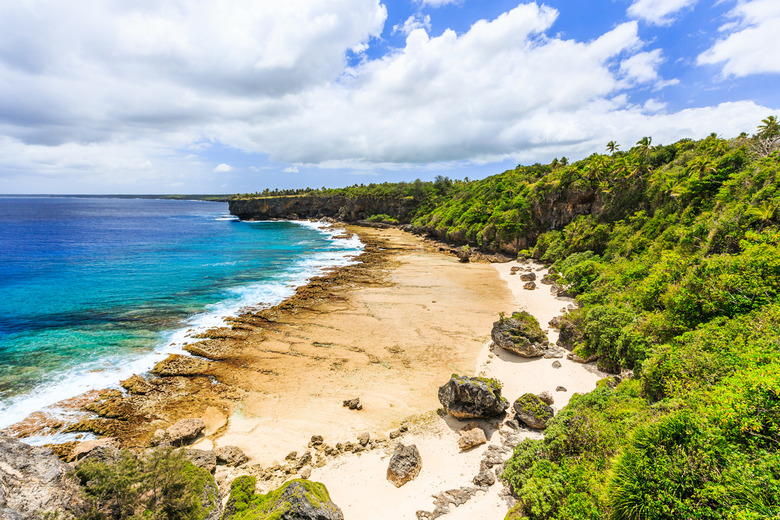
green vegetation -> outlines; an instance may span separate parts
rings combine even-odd
[[[780,125],[773,115],[760,122],[755,135],[724,139],[714,134],[700,140],[684,139],[670,145],[656,145],[646,136],[625,152],[615,140],[607,143],[606,152],[571,163],[565,158],[543,165],[522,166],[480,181],[462,182],[440,178],[434,183],[359,186],[317,193],[350,196],[410,197],[418,204],[410,219],[413,226],[456,244],[532,257],[549,265],[557,283],[575,295],[582,307],[566,317],[566,334],[580,357],[596,357],[602,370],[623,374],[622,381],[605,381],[587,395],[574,395],[569,405],[549,422],[544,440],[528,440],[518,445],[503,474],[520,501],[511,518],[562,519],[780,518],[780,259]]]
[[[88,459],[77,466],[74,474],[80,481],[91,505],[90,511],[81,520],[137,519],[168,520],[203,520],[218,506],[219,496],[217,486],[211,474],[187,461],[179,452],[161,448],[137,457],[128,451],[122,451],[118,460],[101,461]]]
[[[377,214],[373,215],[366,219],[366,221],[371,222],[383,223],[392,224],[397,224],[400,222],[396,219],[388,215],[384,214]]]
[[[332,509],[333,506],[326,488],[323,484],[303,479],[296,479],[287,482],[278,489],[265,494],[259,494],[255,493],[256,478],[251,476],[243,476],[234,480],[231,486],[231,492],[223,516],[223,520],[275,520],[285,518],[297,518],[293,509],[297,504],[309,503],[313,509]]]

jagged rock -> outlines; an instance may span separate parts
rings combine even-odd
[[[88,507],[77,481],[69,476],[70,466],[59,460],[50,449],[30,446],[8,436],[0,432],[0,517],[4,520],[22,520],[38,518],[45,514],[52,515],[64,520],[87,514]]]
[[[156,388],[148,382],[142,377],[136,374],[125,380],[120,382],[120,385],[132,394],[145,395]]]
[[[514,266],[510,268],[510,275],[516,275],[516,273],[522,268],[519,266]]]
[[[240,512],[242,518],[250,518],[254,520],[268,520],[272,519],[287,520],[343,520],[343,513],[331,500],[324,484],[303,479],[295,479],[285,483],[279,488],[268,493],[263,500],[257,500],[255,490],[256,478],[252,476],[242,476],[233,481],[229,498],[224,510],[222,520],[231,520]]]
[[[101,439],[86,441],[78,443],[71,451],[66,460],[76,462],[84,458],[95,458],[99,460],[106,460],[111,459],[115,460],[119,455],[119,442],[113,438],[105,438]]]
[[[509,402],[501,394],[501,386],[499,382],[493,379],[488,379],[453,375],[449,381],[438,390],[438,397],[445,410],[452,416],[458,419],[486,418],[502,414],[509,406]]]
[[[486,443],[487,439],[483,430],[478,425],[476,422],[472,422],[467,425],[459,432],[460,436],[458,443],[460,449],[464,451]]]
[[[566,317],[560,317],[558,322],[560,331],[557,345],[571,351],[579,344],[584,341],[584,336],[575,322]]]
[[[401,486],[417,477],[422,467],[422,461],[417,447],[414,445],[405,446],[399,443],[397,446],[388,466],[387,473],[387,479],[397,487]]]
[[[561,386],[557,386],[556,389],[557,392],[567,392],[567,389],[565,387]]]
[[[367,432],[363,432],[359,434],[357,438],[360,445],[365,447],[368,444],[370,440],[370,434]]]
[[[550,274],[545,274],[542,278],[540,282],[541,283],[547,285],[552,285],[556,280],[558,278]]]
[[[302,479],[309,479],[311,475],[312,471],[311,467],[307,466],[300,471],[300,475]]]
[[[474,477],[473,482],[476,485],[482,487],[488,487],[493,485],[496,481],[496,477],[494,472],[490,470],[487,464],[483,460],[480,465],[480,470],[478,474]]]
[[[171,354],[164,360],[159,362],[152,368],[151,373],[161,377],[166,376],[185,376],[185,377],[209,375],[211,372],[212,362],[190,356],[186,356],[177,354]]]
[[[230,445],[216,448],[214,452],[217,464],[236,467],[248,461],[249,459],[241,449],[235,446]]]
[[[204,469],[213,475],[216,469],[217,461],[215,453],[213,451],[188,448],[183,450],[183,454],[184,458],[196,466]]]
[[[493,324],[491,335],[494,343],[505,349],[525,357],[536,357],[543,356],[549,349],[549,344],[547,337],[541,329],[537,320],[531,315],[523,310],[513,313],[511,317],[501,319]]]
[[[314,447],[322,445],[324,441],[323,442],[323,437],[319,435],[313,435],[309,443],[309,447]]]
[[[196,418],[182,419],[164,431],[157,430],[154,435],[152,441],[152,445],[161,445],[182,446],[190,443],[196,439],[205,428],[205,423],[202,419]]]
[[[528,282],[523,285],[523,289],[528,290],[534,290],[536,289],[536,285],[535,282],[531,281],[532,282]]]
[[[362,410],[363,408],[359,398],[355,398],[343,401],[343,407],[347,407],[351,410]]]
[[[525,282],[535,281],[537,277],[535,273],[533,272],[528,272],[520,275],[521,282],[522,281],[527,281]]]
[[[538,396],[541,401],[548,405],[550,405],[554,404],[554,400],[552,395],[549,391],[544,391],[540,393],[539,392]]]
[[[562,365],[560,361],[557,360],[552,363],[552,367],[558,369],[562,367]]]
[[[547,405],[537,396],[530,393],[526,393],[515,401],[513,408],[517,414],[518,419],[530,427],[537,429],[542,429],[546,428],[548,421],[553,417],[554,413],[552,409]]]

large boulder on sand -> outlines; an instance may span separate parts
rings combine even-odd
[[[77,481],[70,476],[71,467],[58,459],[50,449],[30,446],[8,436],[0,432],[0,517],[4,520],[18,520],[50,516],[54,518],[67,519],[84,515],[88,510],[88,505],[84,499]]]
[[[255,492],[256,478],[251,476],[242,476],[233,481],[229,498],[224,510],[222,520],[232,520],[239,512],[242,518],[250,518],[254,520],[268,520],[272,519],[289,520],[344,520],[343,513],[331,500],[325,485],[321,483],[300,479],[288,481],[279,488],[267,494],[259,501]]]
[[[422,461],[417,447],[414,445],[405,446],[399,443],[397,446],[388,466],[387,473],[387,479],[397,487],[399,487],[412,480],[420,473],[422,466]]]
[[[537,320],[527,312],[523,311],[514,312],[511,317],[502,317],[499,321],[494,322],[491,334],[494,343],[505,349],[525,357],[539,357],[548,352],[549,344],[547,337],[541,329]]]
[[[214,451],[216,458],[217,465],[238,466],[243,464],[249,460],[245,453],[239,448],[235,446],[230,445],[218,447]]]
[[[517,418],[531,428],[540,429],[546,428],[548,421],[553,417],[554,413],[553,409],[537,396],[530,393],[526,393],[515,401],[513,408],[517,414]]]
[[[458,419],[475,419],[492,417],[501,414],[509,407],[509,403],[501,394],[501,384],[494,379],[460,376],[453,374],[450,380],[438,390],[438,397],[445,410],[452,416]]]

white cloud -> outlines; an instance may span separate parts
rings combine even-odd
[[[627,94],[634,85],[659,87],[669,83],[658,72],[664,57],[660,50],[644,51],[636,20],[620,25],[590,42],[549,35],[558,14],[555,9],[533,3],[520,5],[492,20],[480,20],[462,35],[450,30],[431,38],[422,27],[409,30],[404,45],[377,59],[363,55],[359,65],[346,67],[348,49],[360,51],[382,32],[387,13],[378,0],[288,0],[229,0],[228,5],[201,0],[128,3],[117,0],[85,0],[77,13],[59,0],[30,0],[0,4],[0,192],[40,191],[39,185],[54,192],[165,192],[167,187],[225,178],[213,172],[230,166],[205,158],[224,146],[287,164],[287,174],[304,165],[374,172],[382,168],[432,168],[441,163],[476,164],[509,158],[533,162],[564,154],[570,157],[587,155],[614,138],[630,143],[648,134],[657,142],[717,132],[726,136],[753,130],[760,119],[775,111],[749,102],[671,113],[658,101],[633,106]]]
[[[421,13],[416,13],[411,16],[402,24],[398,24],[393,27],[392,33],[394,34],[399,32],[405,35],[409,35],[413,30],[422,29],[427,32],[431,29],[431,19],[429,15],[424,15]]]
[[[234,169],[233,167],[227,164],[223,163],[222,163],[215,167],[213,171],[219,173],[225,173],[233,171]]]
[[[299,169],[297,167],[293,166],[285,168],[284,168],[283,172],[288,173],[298,173],[299,171]]]
[[[698,1],[696,0],[635,0],[628,9],[628,15],[634,18],[641,19],[649,23],[656,25],[671,25],[675,20],[674,16],[682,10],[692,6]]]
[[[444,5],[451,4],[459,4],[466,0],[418,0],[419,4],[435,7],[440,7]]]
[[[777,51],[777,43],[780,32],[780,3],[776,0],[740,0],[729,15],[736,20],[720,28],[727,35],[698,57],[698,64],[723,64],[723,75],[741,77],[758,73],[780,73],[780,55]]]

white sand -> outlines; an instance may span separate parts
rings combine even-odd
[[[375,520],[415,520],[417,510],[434,511],[434,494],[472,485],[472,480],[479,470],[480,461],[488,446],[501,444],[501,432],[491,428],[488,421],[479,422],[488,435],[488,443],[463,454],[458,448],[458,431],[465,423],[431,414],[427,422],[413,429],[398,440],[406,444],[415,444],[420,451],[423,466],[419,477],[397,489],[385,478],[391,452],[377,449],[361,455],[346,454],[325,466],[314,470],[310,478],[326,485],[334,502],[342,509],[346,520],[360,520],[368,518]],[[498,378],[503,384],[503,394],[511,402],[526,392],[538,393],[548,390],[555,398],[554,408],[559,409],[567,404],[573,392],[590,392],[601,377],[594,369],[560,358],[561,368],[552,368],[554,359],[524,359],[495,346],[491,352],[490,343],[486,343],[477,360],[475,372],[484,376]],[[552,297],[548,286],[538,282],[546,271],[536,271],[540,266],[532,265],[538,277],[536,291],[525,290],[519,275],[510,275],[510,269],[518,263],[494,264],[514,296],[516,309],[506,309],[507,315],[516,310],[526,310],[538,319],[544,330],[548,328],[547,323],[572,301]],[[504,487],[499,481],[485,492],[480,491],[468,501],[443,516],[449,520],[502,519],[510,506],[500,497]],[[525,430],[520,437],[539,437],[541,433]],[[558,385],[566,387],[567,392],[555,392]],[[557,339],[557,334],[550,330],[551,341]],[[503,430],[510,431],[504,424]]]

